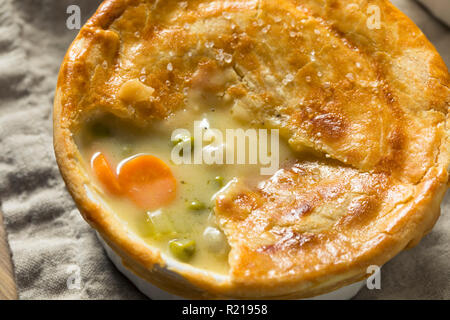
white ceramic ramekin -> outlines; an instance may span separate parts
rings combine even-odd
[[[126,277],[145,295],[151,299],[156,300],[183,300],[183,298],[169,293],[157,287],[142,279],[129,270],[122,264],[122,260],[105,242],[97,232],[97,235],[107,254],[110,259],[119,271]],[[321,295],[307,299],[305,300],[348,300],[355,296],[365,284],[367,280],[363,280],[322,295]]]

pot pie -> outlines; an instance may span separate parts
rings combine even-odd
[[[416,245],[435,223],[439,215],[441,200],[447,188],[449,158],[447,116],[450,101],[449,74],[443,61],[419,29],[386,0],[282,0],[177,1],[107,0],[82,29],[68,51],[62,64],[56,91],[54,114],[54,146],[59,167],[68,188],[83,216],[122,260],[124,266],[142,279],[173,294],[188,298],[305,298],[329,292],[364,279],[370,265],[382,265],[402,250]],[[279,169],[271,175],[260,175],[261,165],[175,164],[170,155],[177,146],[182,154],[199,143],[188,134],[172,135],[180,127],[192,133],[196,125],[205,133],[213,127],[222,132],[230,128],[255,129],[277,129],[280,137]],[[369,4],[377,6],[381,13],[379,27],[371,29]],[[203,141],[204,148],[212,147]]]

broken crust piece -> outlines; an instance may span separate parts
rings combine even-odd
[[[83,216],[122,258],[125,266],[147,281],[178,295],[190,298],[302,298],[325,293],[365,278],[368,265],[382,265],[405,248],[415,245],[432,228],[439,214],[439,206],[447,187],[449,158],[448,140],[449,74],[443,61],[419,29],[387,0],[370,1],[381,9],[380,29],[368,28],[367,0],[324,1],[320,0],[295,0],[172,1],[108,0],[103,3],[72,44],[61,67],[55,99],[54,120],[55,154],[64,179]],[[86,191],[89,182],[80,161],[73,135],[90,112],[97,110],[107,111],[144,126],[165,119],[185,107],[184,89],[193,87],[231,99],[239,116],[258,126],[280,129],[280,134],[299,155],[297,163],[283,169],[256,188],[250,188],[240,181],[218,197],[215,211],[231,245],[229,276],[222,278],[201,270],[167,268],[167,262],[156,248],[150,248],[137,238],[129,235],[126,226],[92,199]],[[223,72],[225,81],[215,75],[209,83],[205,76]],[[312,154],[314,159],[302,160],[305,152]]]

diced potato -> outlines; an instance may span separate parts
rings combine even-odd
[[[145,237],[149,237],[157,239],[165,235],[175,235],[176,233],[172,222],[169,216],[161,210],[151,212],[147,212],[145,220],[140,227],[140,232],[141,236]]]
[[[178,259],[183,261],[187,261],[191,259],[195,252],[196,247],[195,240],[183,239],[180,240],[176,239],[169,242],[169,248],[172,254]]]
[[[208,227],[204,230],[203,237],[207,246],[210,251],[215,253],[218,254],[224,254],[227,250],[228,245],[227,242],[225,235],[218,229],[214,227]]]
[[[161,233],[170,233],[174,231],[173,229],[173,225],[169,217],[162,211],[164,210],[158,210],[156,211],[147,213],[149,221],[153,224],[154,227],[156,232]]]

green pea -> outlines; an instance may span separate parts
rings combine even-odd
[[[197,211],[205,209],[206,207],[204,203],[200,201],[196,200],[193,201],[192,201],[188,204],[188,208],[191,210],[195,210]]]
[[[196,246],[196,244],[194,240],[186,239],[174,239],[169,242],[169,248],[171,253],[178,259],[183,261],[187,261],[191,259],[195,252]]]
[[[217,185],[219,187],[223,187],[224,183],[224,178],[221,176],[216,176],[214,179],[214,181]]]
[[[93,122],[90,127],[90,131],[92,135],[98,138],[102,138],[111,137],[112,135],[111,129],[106,125],[100,122]]]

